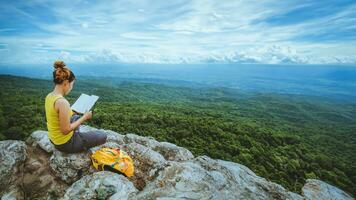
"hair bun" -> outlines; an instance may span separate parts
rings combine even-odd
[[[62,69],[66,67],[66,65],[63,61],[59,60],[55,61],[53,66],[54,66],[55,69],[60,69],[58,68]]]

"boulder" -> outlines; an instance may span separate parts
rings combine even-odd
[[[120,149],[124,150],[133,160],[135,169],[134,176],[130,180],[134,182],[135,186],[140,190],[141,190],[145,187],[146,183],[153,179],[157,174],[158,171],[164,168],[166,161],[162,155],[155,151],[147,147],[137,143],[126,144],[121,146]]]
[[[189,161],[181,162],[169,161],[167,166],[159,172],[159,174],[155,180],[146,185],[143,191],[137,195],[137,199],[155,199],[162,198],[193,199],[292,199],[301,200],[304,198],[297,194],[288,191],[279,185],[268,181],[256,175],[245,166],[230,162],[218,160],[214,160],[206,156],[202,156]]]
[[[173,161],[184,161],[189,160],[194,158],[193,154],[188,150],[182,147],[180,147],[174,144],[166,142],[160,142],[157,146],[152,149],[163,155],[166,160]]]
[[[0,187],[0,194],[4,193],[9,187],[10,186],[17,185],[20,180],[16,176],[22,171],[23,165],[27,157],[27,147],[25,143],[26,142],[14,140],[6,140],[4,141],[0,141]]]
[[[46,131],[36,130],[38,131],[34,131],[26,141],[26,143],[31,145],[34,146],[38,145],[44,150],[48,153],[52,153],[55,149],[54,145],[50,142],[48,135],[48,132]]]
[[[91,167],[91,161],[90,156],[88,152],[78,153],[66,153],[55,150],[50,158],[50,166],[56,176],[67,183],[70,184],[74,182],[83,176],[95,170]]]
[[[125,177],[121,175],[114,173],[106,171],[96,172],[92,174],[83,177],[74,183],[67,189],[65,194],[62,200],[82,199],[89,200],[103,199],[116,200],[123,200],[128,199],[135,194],[137,190],[131,182]]]
[[[125,143],[135,143],[143,145],[151,149],[154,149],[158,144],[159,146],[159,142],[157,141],[152,137],[146,137],[133,134],[129,133],[130,134],[126,134],[124,138]]]
[[[319,180],[313,179],[307,179],[305,184],[302,189],[303,197],[304,195],[306,200],[353,200],[353,198],[349,195],[343,191],[329,184]]]
[[[105,130],[104,132],[106,133],[107,137],[107,142],[109,142],[121,145],[125,143],[124,140],[124,135],[122,135],[113,131],[109,130]]]
[[[127,143],[137,143],[145,146],[163,155],[166,160],[175,161],[181,161],[188,160],[194,158],[193,154],[187,149],[183,148],[171,143],[165,142],[160,142],[156,141],[153,137],[146,137],[140,136],[133,134],[126,134],[125,137],[124,141]]]
[[[22,191],[20,187],[18,186],[10,186],[6,192],[5,192],[1,198],[1,200],[13,200],[24,199],[24,196]]]
[[[50,158],[51,154],[44,150],[38,145],[34,146],[29,145],[27,149],[28,157],[25,162],[22,178],[22,189],[27,199],[33,199],[46,197],[48,199],[56,199],[64,195],[64,191],[69,186],[59,178],[54,175],[53,171],[50,166]]]

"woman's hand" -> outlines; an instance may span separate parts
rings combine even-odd
[[[92,118],[92,111],[86,111],[83,116],[85,119],[86,120],[88,120]]]

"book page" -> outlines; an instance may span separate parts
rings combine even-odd
[[[100,97],[93,95],[91,95],[87,102],[85,107],[88,111],[91,110],[94,105],[98,99]]]
[[[93,106],[98,99],[100,97],[93,95],[90,96],[86,94],[81,94],[79,98],[76,101],[71,107],[71,109],[81,114],[85,113],[85,111],[89,111]]]

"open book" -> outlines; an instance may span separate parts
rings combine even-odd
[[[80,114],[84,114],[86,111],[90,111],[93,107],[97,101],[99,97],[94,95],[90,95],[84,94],[82,93],[78,99],[76,101],[71,107],[71,109]]]

